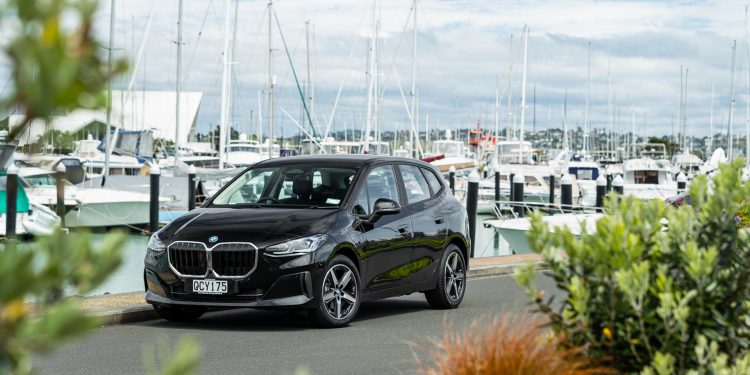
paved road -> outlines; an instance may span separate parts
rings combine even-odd
[[[144,347],[159,341],[176,342],[178,337],[186,334],[193,335],[199,339],[203,352],[201,374],[291,374],[302,365],[316,374],[409,374],[415,372],[414,355],[411,343],[425,345],[441,335],[446,322],[462,329],[475,319],[484,319],[506,312],[518,312],[527,308],[525,296],[510,277],[469,280],[466,298],[459,309],[446,311],[431,310],[420,294],[366,303],[361,306],[358,318],[348,327],[340,329],[316,329],[307,322],[306,316],[295,312],[279,312],[244,310],[236,310],[210,313],[195,323],[183,324],[155,321],[104,328],[78,342],[67,344],[49,356],[36,358],[35,362],[40,374],[127,374],[143,372],[142,360]],[[539,282],[539,286],[551,292],[555,286],[548,278]]]

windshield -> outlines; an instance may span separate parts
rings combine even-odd
[[[443,154],[451,156],[462,156],[463,150],[462,144],[457,142],[441,142],[437,141],[433,146],[433,154]]]
[[[45,187],[49,186],[53,187],[56,186],[55,179],[50,175],[37,175],[33,176],[29,176],[23,177],[30,187]]]
[[[339,207],[349,189],[356,171],[355,169],[347,168],[319,167],[320,166],[287,166],[260,168],[253,168],[245,172],[225,189],[220,192],[212,202],[211,206],[254,206],[289,207]]]

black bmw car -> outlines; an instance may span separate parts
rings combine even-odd
[[[144,270],[145,298],[164,319],[171,320],[191,320],[199,318],[209,307],[242,307],[268,309],[298,308],[308,310],[312,319],[324,327],[344,326],[354,318],[362,301],[422,292],[431,306],[443,309],[455,308],[461,303],[466,289],[467,258],[470,247],[466,212],[447,187],[438,170],[429,164],[411,159],[362,155],[305,156],[271,159],[258,163],[242,172],[199,208],[180,217],[153,235],[149,241]]]

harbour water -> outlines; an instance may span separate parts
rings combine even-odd
[[[141,234],[130,234],[123,250],[123,262],[120,268],[103,284],[98,288],[92,291],[88,295],[116,294],[143,291],[142,275],[143,271],[143,261],[149,237]],[[510,254],[508,244],[491,229],[484,228],[480,223],[484,220],[490,218],[490,216],[479,215],[477,219],[477,228],[475,250],[475,258],[508,255]],[[105,234],[95,234],[94,241],[100,240]]]

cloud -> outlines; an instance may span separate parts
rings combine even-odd
[[[568,91],[568,123],[582,123],[586,92],[587,42],[592,42],[591,71],[591,119],[593,126],[606,126],[608,119],[608,65],[610,70],[611,88],[621,120],[617,125],[630,130],[630,115],[634,110],[643,131],[649,135],[672,132],[672,117],[679,106],[680,64],[688,69],[688,111],[690,130],[697,135],[707,133],[712,83],[715,89],[715,125],[728,108],[729,76],[732,40],[738,39],[736,86],[738,90],[736,120],[742,123],[747,59],[744,47],[744,4],[731,1],[516,1],[420,0],[418,11],[418,92],[422,122],[428,113],[432,127],[467,127],[479,120],[484,124],[494,123],[495,87],[507,99],[509,57],[513,60],[512,107],[518,112],[521,86],[522,42],[521,30],[524,24],[530,25],[527,103],[532,106],[532,89],[536,86],[536,127],[560,126],[564,92]],[[314,52],[312,59],[316,98],[315,116],[322,121],[330,115],[340,84],[344,87],[334,123],[362,126],[366,104],[367,45],[372,19],[372,2],[282,0],[274,4],[301,86],[306,80],[305,20],[314,23]],[[184,89],[205,92],[197,128],[200,132],[219,122],[225,1],[184,0]],[[258,92],[266,91],[268,22],[265,1],[240,1],[234,69],[234,121],[247,129],[256,123]],[[397,82],[401,85],[408,104],[411,84],[411,1],[381,0],[377,8],[381,21],[381,78],[386,94],[382,107],[384,128],[392,129],[409,122]],[[160,90],[175,88],[177,15],[176,2],[155,1],[153,22],[135,87]],[[125,0],[117,2],[116,46],[120,55],[134,55],[145,29],[151,0]],[[276,99],[276,124],[288,131],[295,126],[277,109],[282,107],[295,116],[301,117],[301,101],[275,24],[273,70],[277,76]],[[96,30],[105,43],[108,36],[109,8],[104,2],[97,17]],[[500,122],[505,124],[508,113],[504,99]],[[509,34],[514,34],[512,57],[509,50]],[[125,77],[117,83],[125,86]]]

